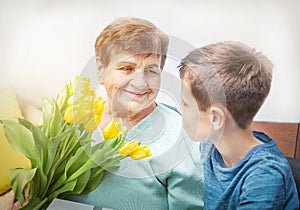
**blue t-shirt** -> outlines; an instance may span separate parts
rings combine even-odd
[[[264,143],[253,148],[249,152],[238,164],[231,168],[227,167],[224,163],[220,154],[216,148],[204,165],[204,177],[205,181],[204,188],[204,203],[205,209],[288,209],[286,210],[298,209],[299,203],[295,183],[288,162],[273,140],[265,134],[260,132],[253,132],[255,137]],[[200,149],[205,146],[206,142],[200,145]]]

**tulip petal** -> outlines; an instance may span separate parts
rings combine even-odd
[[[122,122],[121,118],[116,118],[116,119],[112,121],[104,128],[103,133],[104,139],[106,140],[118,137],[123,131]]]
[[[130,142],[125,142],[123,146],[121,148],[120,147],[119,154],[123,156],[127,156],[134,152],[135,151],[139,148],[139,142],[137,140],[133,140]]]

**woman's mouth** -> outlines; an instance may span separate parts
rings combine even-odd
[[[134,97],[141,98],[148,94],[150,92],[148,91],[134,91],[124,90],[124,92],[128,93],[134,96]]]

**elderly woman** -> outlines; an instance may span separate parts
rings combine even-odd
[[[201,166],[196,166],[195,154],[197,154],[197,150],[182,131],[181,117],[177,112],[162,104],[154,102],[160,89],[161,73],[165,63],[168,44],[168,36],[147,20],[135,18],[123,18],[115,21],[108,25],[101,33],[95,43],[95,49],[97,65],[100,76],[100,83],[105,87],[107,94],[107,100],[105,112],[100,126],[102,130],[112,119],[121,118],[123,123],[128,129],[127,140],[137,139],[144,144],[148,144],[153,154],[151,158],[136,161],[127,159],[118,170],[106,173],[100,185],[90,194],[71,196],[66,199],[114,209],[138,210],[153,209],[203,209],[203,183]],[[101,132],[94,138],[103,139]]]

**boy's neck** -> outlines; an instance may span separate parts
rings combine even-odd
[[[260,141],[253,136],[251,128],[243,129],[240,128],[235,126],[234,128],[229,129],[225,129],[221,139],[219,143],[215,144],[216,147],[221,155],[225,165],[229,167],[233,167],[241,161],[247,154],[252,148],[258,145],[262,144],[264,143]]]

